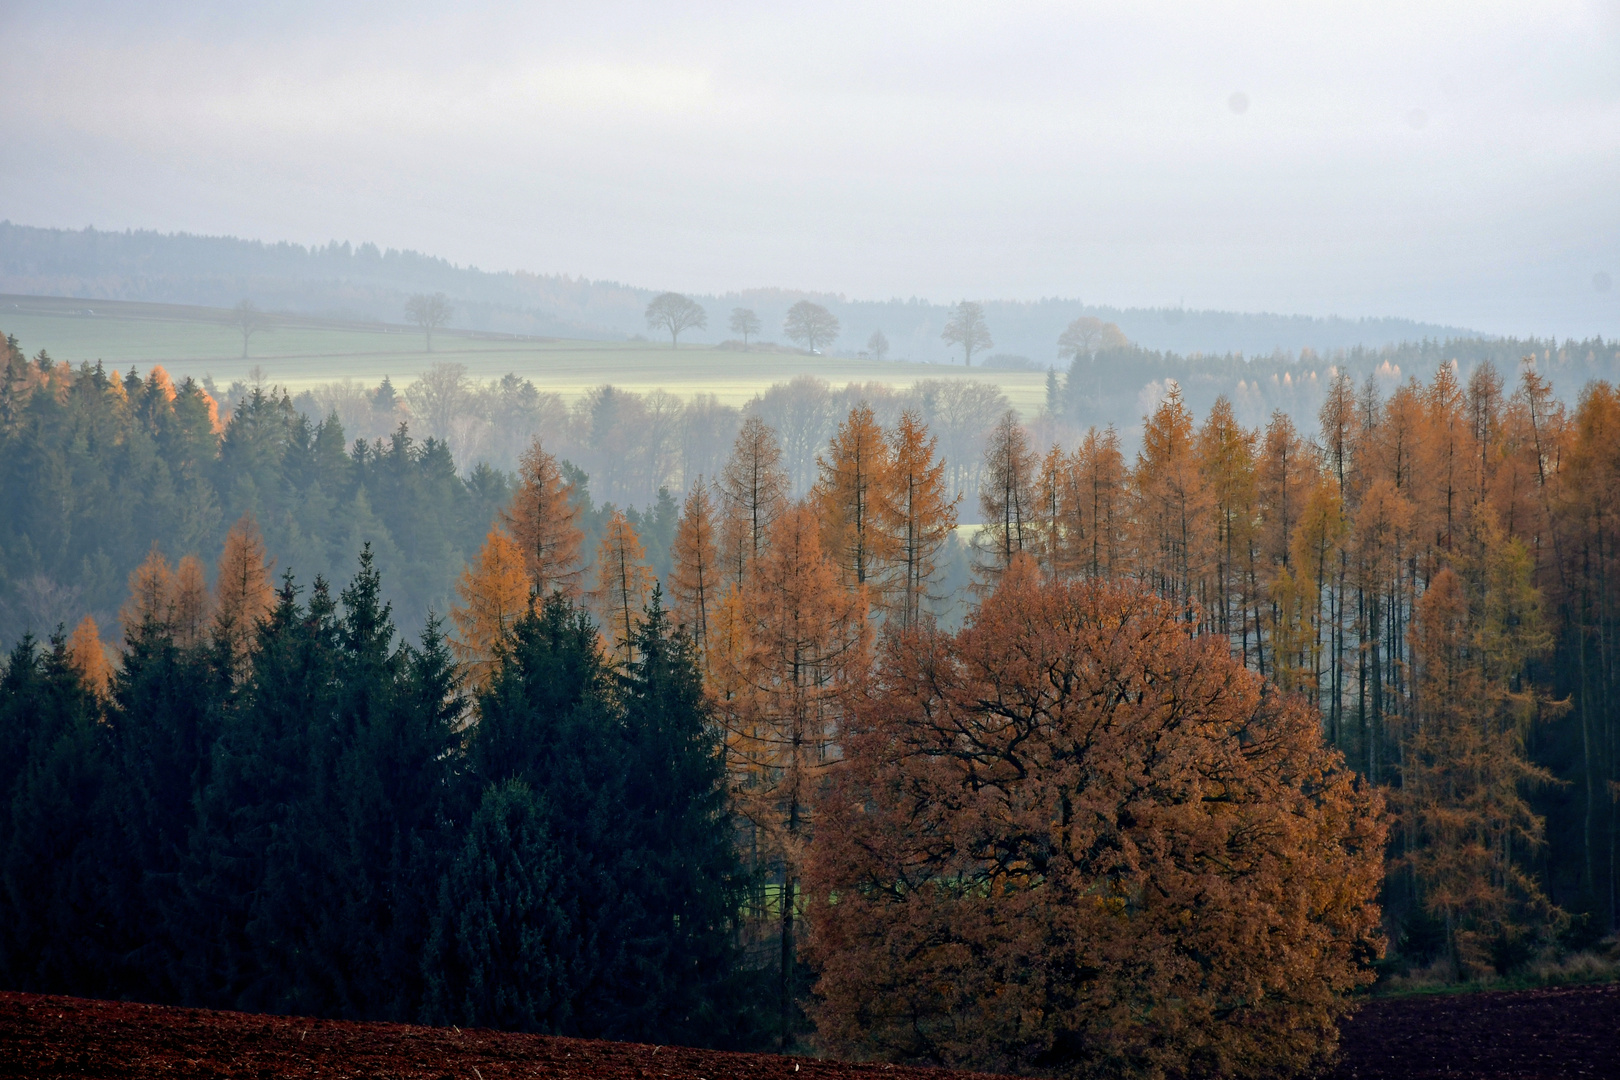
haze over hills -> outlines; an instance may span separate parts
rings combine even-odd
[[[486,271],[422,253],[335,242],[319,247],[177,233],[40,228],[0,221],[0,293],[227,306],[247,297],[266,310],[398,322],[407,296],[420,292],[445,292],[456,309],[453,325],[466,329],[593,339],[620,339],[649,333],[644,317],[645,304],[662,289],[525,271]],[[981,299],[995,340],[994,352],[1025,356],[1041,365],[1056,362],[1055,341],[1068,322],[1083,313],[1116,322],[1133,342],[1146,348],[1181,353],[1296,353],[1481,336],[1467,328],[1397,318],[1353,319],[1164,308],[1123,308],[1056,297],[1030,301]],[[708,311],[708,330],[690,333],[686,340],[718,342],[730,336],[725,327],[732,307],[750,307],[761,316],[767,340],[777,337],[784,313],[797,299],[810,298],[830,308],[842,323],[842,333],[832,351],[854,355],[876,329],[891,341],[890,358],[938,362],[952,359],[940,335],[951,301],[915,298],[876,301],[782,288],[758,288],[720,295],[690,294]]]

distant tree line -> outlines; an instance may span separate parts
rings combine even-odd
[[[537,437],[590,477],[592,496],[619,506],[645,506],[657,501],[661,488],[679,494],[698,479],[716,476],[745,417],[758,416],[780,434],[794,490],[803,493],[814,479],[816,455],[825,448],[843,414],[856,401],[867,400],[886,422],[913,407],[941,438],[953,484],[971,496],[976,493],[984,436],[1011,403],[995,385],[969,379],[926,379],[902,389],[874,383],[836,387],[815,376],[802,376],[770,387],[740,409],[703,393],[685,399],[661,389],[641,394],[609,385],[594,388],[572,404],[514,374],[483,384],[470,377],[465,365],[441,362],[399,392],[389,381],[370,388],[351,381],[326,384],[292,396],[292,406],[316,424],[335,416],[344,431],[373,440],[390,434],[406,421],[412,430],[447,444],[455,460],[515,471],[526,447]],[[249,392],[245,383],[233,390],[237,396]]]
[[[339,242],[316,246],[141,231],[44,229],[0,221],[0,292],[206,305],[226,310],[242,298],[242,282],[252,282],[254,300],[267,310],[325,314],[341,310],[358,319],[395,322],[409,296],[442,293],[455,305],[461,326],[488,331],[589,338],[630,335],[645,326],[645,309],[654,291],[612,282],[538,273],[483,271],[413,251],[378,248],[375,244]],[[1199,310],[1177,306],[1125,309],[1061,298],[1030,301],[982,301],[984,314],[1001,348],[1048,364],[1057,335],[1076,317],[1089,316],[1120,325],[1130,339],[1160,350],[1268,353],[1276,346],[1294,352],[1307,346],[1323,351],[1357,345],[1465,337],[1467,329],[1400,319],[1347,319]],[[953,355],[940,335],[953,306],[914,298],[865,301],[768,289],[752,289],[727,295],[690,297],[717,315],[738,306],[755,311],[765,327],[776,327],[800,299],[825,307],[857,341],[881,329],[899,356],[937,362]]]
[[[805,492],[813,478],[815,456],[825,449],[840,416],[856,401],[867,400],[886,423],[913,407],[940,437],[953,484],[973,506],[978,494],[984,441],[1009,402],[995,385],[966,379],[922,379],[906,389],[873,383],[837,387],[810,375],[772,386],[740,409],[703,394],[684,399],[663,390],[640,394],[609,386],[598,387],[571,405],[516,374],[480,384],[460,364],[437,364],[403,391],[339,381],[301,393],[292,402],[316,424],[335,412],[345,432],[372,440],[390,435],[406,419],[414,431],[447,443],[456,461],[513,471],[523,450],[537,436],[590,476],[595,497],[620,506],[648,506],[663,487],[678,495],[700,476],[714,476],[744,415],[759,415],[779,433],[795,491]],[[1129,445],[1173,382],[1189,406],[1202,412],[1224,395],[1242,424],[1260,426],[1279,409],[1301,426],[1312,425],[1330,382],[1341,371],[1360,382],[1372,376],[1385,394],[1446,360],[1457,359],[1465,378],[1477,363],[1491,362],[1504,371],[1533,353],[1562,401],[1572,402],[1586,381],[1620,376],[1620,350],[1606,342],[1475,341],[1351,351],[1331,356],[1183,357],[1136,348],[1111,324],[1089,317],[1075,320],[1058,343],[1067,367],[1049,373],[1043,408],[1024,418],[1041,440],[1076,444],[1089,426],[1114,426]],[[249,389],[244,383],[219,397],[237,400]]]
[[[1301,427],[1312,426],[1332,380],[1341,372],[1360,384],[1372,376],[1386,395],[1415,378],[1427,378],[1440,364],[1456,360],[1464,380],[1479,364],[1490,363],[1499,371],[1513,371],[1524,356],[1533,356],[1560,400],[1573,404],[1589,381],[1620,379],[1620,342],[1499,338],[1412,342],[1396,346],[1346,348],[1320,354],[1308,349],[1295,353],[1278,350],[1268,355],[1170,353],[1141,348],[1126,341],[1116,327],[1098,326],[1096,338],[1074,334],[1075,328],[1096,320],[1082,319],[1073,324],[1060,343],[1060,352],[1069,362],[1048,403],[1048,412],[1069,427],[1071,442],[1089,427],[1114,425],[1123,432],[1152,411],[1173,380],[1190,407],[1202,413],[1219,397],[1227,398],[1239,420],[1250,427],[1263,425],[1276,410],[1286,413]]]

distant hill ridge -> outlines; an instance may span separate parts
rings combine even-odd
[[[264,309],[333,317],[401,321],[404,299],[416,292],[445,292],[457,309],[453,325],[473,330],[604,339],[648,333],[643,314],[647,301],[660,290],[554,274],[482,270],[425,254],[346,242],[315,246],[150,231],[40,228],[3,221],[0,225],[0,293],[229,307],[248,297]],[[1035,301],[983,300],[997,353],[1026,356],[1042,366],[1055,361],[1055,340],[1069,322],[1084,313],[1118,323],[1131,340],[1147,348],[1184,353],[1297,353],[1482,336],[1468,329],[1397,318],[1358,319],[1157,308],[1121,308],[1084,304],[1078,299],[1047,298]],[[694,341],[723,341],[732,307],[750,307],[761,316],[767,340],[778,337],[782,319],[791,304],[807,297],[830,308],[844,326],[835,351],[857,353],[875,329],[885,333],[894,359],[947,360],[951,354],[939,336],[951,305],[917,298],[869,301],[781,288],[759,288],[721,295],[690,294],[707,309],[709,330],[688,335]]]

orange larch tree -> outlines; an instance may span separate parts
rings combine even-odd
[[[622,512],[615,510],[607,523],[597,551],[594,586],[588,595],[588,599],[599,620],[610,651],[622,664],[629,665],[635,662],[634,642],[644,618],[644,608],[650,599],[655,582],[655,576],[647,564],[644,547],[635,529]]]
[[[1252,584],[1257,621],[1270,628],[1297,626],[1297,584],[1294,569],[1290,566],[1292,537],[1303,512],[1307,490],[1316,482],[1317,458],[1286,413],[1274,412],[1262,436],[1256,468],[1257,523],[1255,580]],[[1275,632],[1256,646],[1256,668],[1263,674],[1275,666],[1275,658],[1267,659],[1277,646]],[[1291,677],[1278,670],[1279,680],[1286,684]]]
[[[983,526],[974,537],[974,547],[978,557],[974,568],[982,590],[991,587],[1010,566],[1015,556],[1033,547],[1036,542],[1036,513],[1034,484],[1039,466],[1036,456],[1029,448],[1026,433],[1015,412],[1009,409],[999,419],[987,438],[984,454],[984,472],[980,487],[980,506],[984,519]]]
[[[1325,708],[1329,737],[1339,746],[1338,715],[1331,682],[1324,688],[1323,676],[1331,644],[1332,581],[1348,529],[1337,483],[1331,473],[1320,472],[1307,490],[1292,540],[1290,560],[1302,616],[1300,666],[1295,687],[1315,693]]]
[[[1201,599],[1209,629],[1226,636],[1247,663],[1251,648],[1250,613],[1253,609],[1254,544],[1258,515],[1256,479],[1256,434],[1238,424],[1230,402],[1223,395],[1216,400],[1197,435],[1197,455],[1211,495],[1214,565],[1206,579],[1210,589]]]
[[[244,678],[259,623],[272,609],[275,599],[271,578],[273,563],[268,557],[262,537],[252,517],[245,515],[235,523],[227,534],[218,565],[213,622],[213,637],[228,657],[235,679]]]
[[[101,700],[107,697],[113,676],[113,667],[107,655],[107,649],[100,636],[98,627],[93,617],[86,615],[67,639],[66,650],[69,663],[77,673],[83,686]]]
[[[669,585],[672,607],[678,624],[683,625],[702,655],[706,650],[711,612],[717,607],[722,577],[718,559],[715,507],[708,488],[700,475],[687,494],[671,547],[672,568]]]
[[[456,631],[451,640],[452,649],[475,691],[486,686],[519,620],[530,610],[534,587],[525,567],[525,552],[504,530],[492,527],[475,561],[464,570],[457,586],[459,602],[452,606],[451,617]]]
[[[1539,581],[1550,571],[1552,547],[1538,487],[1540,464],[1535,452],[1536,441],[1527,396],[1522,387],[1505,401],[1499,415],[1494,441],[1496,464],[1489,472],[1486,500],[1496,509],[1502,528],[1508,535],[1524,537],[1536,562]]]
[[[1143,440],[1133,475],[1137,505],[1135,551],[1139,570],[1158,592],[1180,604],[1190,618],[1198,601],[1200,583],[1214,562],[1213,496],[1206,478],[1199,468],[1192,414],[1184,402],[1179,387],[1174,384],[1144,425]]]
[[[760,556],[767,544],[771,526],[786,507],[789,487],[788,476],[781,466],[782,450],[771,428],[756,416],[750,416],[743,423],[735,441],[732,454],[723,468],[718,485],[722,500],[721,550],[727,576],[739,585],[745,580],[749,564]]]
[[[1439,365],[1433,380],[1423,394],[1424,422],[1420,461],[1417,476],[1423,494],[1419,501],[1432,506],[1431,525],[1434,548],[1448,553],[1467,527],[1474,463],[1473,432],[1465,393],[1458,377],[1456,364],[1452,362]]]
[[[1031,513],[1033,542],[1031,552],[1045,573],[1051,576],[1067,575],[1071,559],[1070,547],[1074,539],[1065,516],[1066,494],[1073,484],[1072,461],[1059,444],[1053,443],[1039,463],[1032,485],[1033,504]]]
[[[1287,415],[1279,411],[1274,413],[1263,434],[1256,472],[1256,481],[1260,520],[1259,550],[1263,573],[1269,573],[1272,567],[1288,567],[1291,538],[1303,509],[1305,494],[1316,473],[1316,457]]]
[[[742,590],[731,594],[739,644],[718,676],[733,692],[714,703],[727,731],[727,761],[735,809],[750,825],[751,841],[773,876],[780,943],[783,1021],[790,1015],[797,993],[795,927],[799,917],[800,871],[811,834],[811,804],[822,774],[836,756],[834,736],[848,702],[867,669],[871,638],[865,596],[841,587],[837,569],[820,546],[820,524],[810,506],[800,503],[784,511],[772,526],[765,549]]]
[[[1471,374],[1466,388],[1466,403],[1474,454],[1470,468],[1472,473],[1469,501],[1473,506],[1482,506],[1490,499],[1494,489],[1496,474],[1503,461],[1502,429],[1505,404],[1502,378],[1493,365],[1487,362],[1477,366]]]
[[[1363,659],[1359,705],[1362,747],[1361,768],[1375,784],[1386,779],[1383,749],[1387,741],[1385,727],[1392,705],[1398,709],[1392,679],[1401,651],[1393,647],[1392,628],[1400,601],[1397,582],[1403,553],[1410,548],[1413,511],[1409,502],[1388,477],[1380,475],[1364,490],[1351,533],[1357,579],[1355,583],[1363,604],[1361,651]]]
[[[890,484],[890,448],[869,404],[863,401],[853,407],[832,438],[824,455],[817,458],[819,478],[810,496],[821,520],[823,547],[838,568],[843,585],[852,589],[864,587],[875,593],[886,580],[886,570],[893,553],[888,534],[877,526],[880,493]]]
[[[135,638],[138,634],[152,630],[162,633],[170,633],[174,616],[174,573],[168,561],[154,544],[146,559],[131,573],[128,582],[128,596],[119,615],[126,640]]]
[[[937,570],[936,557],[956,527],[959,496],[951,496],[946,485],[946,466],[937,454],[937,441],[914,411],[904,411],[890,435],[888,482],[880,488],[875,518],[893,558],[880,597],[884,615],[900,628],[916,627],[925,616]]]
[[[1441,569],[1418,602],[1412,628],[1418,720],[1408,738],[1398,803],[1408,844],[1403,863],[1413,871],[1422,904],[1443,920],[1453,978],[1490,971],[1492,945],[1529,927],[1547,928],[1550,905],[1522,859],[1542,842],[1544,823],[1528,804],[1526,786],[1551,780],[1551,774],[1527,761],[1523,741],[1538,704],[1533,694],[1514,688],[1528,659],[1551,645],[1541,632],[1539,598],[1529,584],[1530,559],[1519,541],[1504,541],[1498,532],[1474,590],[1449,567]]]
[[[1333,369],[1325,398],[1318,412],[1321,436],[1321,469],[1331,483],[1338,502],[1344,532],[1353,518],[1363,489],[1371,478],[1362,437],[1366,427],[1353,381],[1347,370]],[[1352,603],[1350,595],[1352,547],[1343,543],[1336,545],[1331,564],[1325,568],[1319,591],[1322,602],[1323,702],[1326,726],[1337,740],[1345,734],[1344,700],[1348,677],[1347,655],[1351,635],[1359,631],[1352,623],[1364,610],[1364,602]]]
[[[1388,567],[1392,575],[1384,584],[1386,619],[1381,637],[1389,658],[1388,675],[1391,689],[1388,712],[1391,716],[1406,716],[1410,714],[1409,653],[1409,624],[1423,584],[1434,572],[1428,537],[1432,536],[1433,503],[1417,478],[1425,427],[1421,387],[1413,380],[1396,388],[1385,404],[1365,451],[1365,479],[1369,486],[1383,477],[1409,508],[1404,528],[1393,536],[1398,546]]]
[[[209,594],[203,564],[195,554],[188,554],[180,559],[174,574],[171,627],[176,644],[182,647],[191,647],[204,642],[212,611],[212,598]]]
[[[538,595],[545,597],[556,591],[573,598],[578,596],[583,569],[580,548],[584,536],[578,525],[578,509],[573,505],[574,486],[565,479],[556,459],[536,440],[520,460],[518,487],[503,518],[512,539],[523,553],[525,569]]]
[[[1088,578],[1112,577],[1130,572],[1128,553],[1130,512],[1130,479],[1116,431],[1111,427],[1100,432],[1093,426],[1074,450],[1071,473],[1072,484],[1068,492],[1070,502],[1065,511],[1074,563],[1073,572]]]

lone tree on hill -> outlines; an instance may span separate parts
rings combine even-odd
[[[248,358],[249,339],[253,334],[266,327],[267,323],[263,312],[249,299],[242,299],[232,310],[229,322],[241,332],[243,340],[242,358]]]
[[[784,321],[784,331],[790,339],[802,345],[813,353],[819,353],[821,347],[837,339],[840,329],[839,320],[825,307],[802,299],[790,308]]]
[[[424,332],[426,351],[432,352],[432,338],[434,330],[446,324],[453,315],[453,309],[444,293],[416,294],[410,297],[405,306],[406,317]]]
[[[730,328],[732,332],[742,336],[745,347],[748,345],[750,336],[760,334],[762,327],[761,321],[753,310],[739,307],[732,310],[730,321]]]
[[[1126,345],[1129,341],[1117,325],[1092,316],[1082,316],[1072,321],[1058,339],[1058,355],[1062,358],[1073,360],[1083,356],[1090,356],[1100,349]]]
[[[870,337],[867,344],[867,350],[872,358],[880,361],[885,359],[890,346],[888,340],[881,330],[876,330]]]
[[[970,367],[972,355],[977,351],[993,347],[993,342],[985,322],[982,305],[964,299],[952,310],[941,336],[948,343],[964,347],[965,365]]]
[[[652,299],[646,310],[646,320],[650,328],[668,332],[671,336],[673,348],[677,346],[679,334],[690,328],[706,328],[706,313],[702,306],[679,293],[666,292]]]

